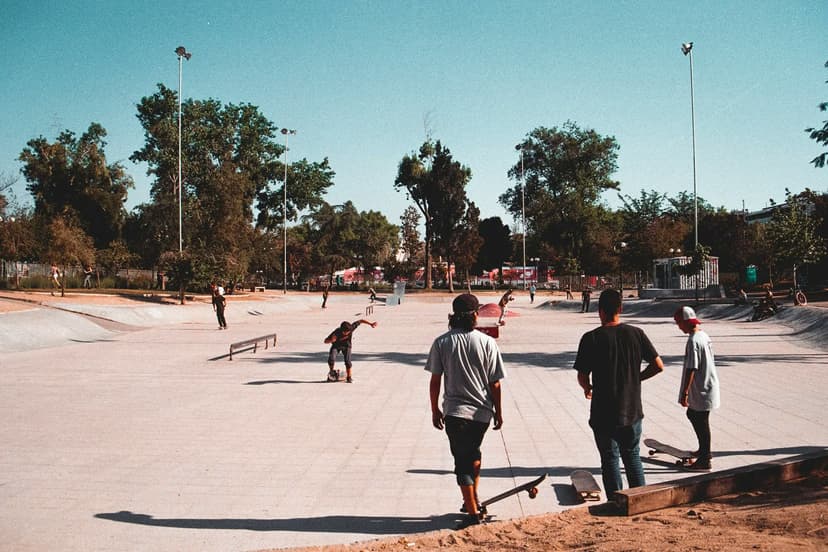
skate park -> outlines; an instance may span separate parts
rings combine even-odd
[[[10,550],[249,550],[344,543],[451,528],[456,521],[459,499],[446,437],[431,426],[424,364],[431,341],[446,329],[452,294],[410,294],[399,306],[371,305],[365,295],[332,294],[325,310],[318,294],[269,292],[227,302],[228,332],[218,332],[210,305],[109,304],[47,296],[0,315],[2,359],[0,363],[2,424],[0,532]],[[580,302],[539,294],[531,305],[527,293],[518,293],[498,340],[506,366],[503,431],[489,431],[483,444],[482,497],[488,497],[545,473],[549,475],[534,501],[521,494],[495,504],[489,512],[501,520],[582,507],[568,483],[570,472],[584,468],[599,477],[598,456],[587,421],[589,408],[571,368],[580,335],[598,325],[597,313],[579,313]],[[828,433],[822,420],[826,359],[826,310],[820,307],[788,308],[772,319],[749,324],[749,308],[717,303],[696,309],[713,341],[722,385],[722,407],[712,415],[714,472],[826,450]],[[623,321],[644,328],[666,364],[664,373],[644,383],[644,436],[689,448],[695,435],[676,401],[685,338],[672,323],[673,302],[626,301]],[[327,348],[321,341],[341,320],[377,320],[378,328],[361,327],[354,336],[354,384],[325,383]],[[644,459],[648,485],[695,475],[657,457]],[[228,355],[230,344],[266,334],[277,334],[277,346]],[[495,303],[499,295],[482,293],[481,303]]]

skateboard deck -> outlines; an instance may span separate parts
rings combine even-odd
[[[543,475],[533,480],[515,487],[486,500],[480,502],[478,506],[480,513],[485,514],[487,513],[487,506],[488,506],[506,498],[519,494],[521,492],[526,491],[530,499],[534,499],[539,492],[538,485],[546,479],[547,474],[543,474]],[[462,506],[460,511],[465,511],[464,506]]]
[[[585,470],[575,470],[570,475],[572,485],[583,501],[595,501],[600,500],[601,490],[592,474]]]
[[[677,459],[676,462],[677,465],[687,465],[693,458],[691,451],[682,450],[672,446],[660,442],[654,439],[645,439],[644,442],[645,446],[649,447],[649,455],[654,455],[660,453],[670,455]]]

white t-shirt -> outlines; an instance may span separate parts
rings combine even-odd
[[[711,339],[704,331],[699,330],[689,334],[685,350],[682,382],[686,381],[688,371],[695,371],[694,379],[689,390],[688,407],[697,411],[708,411],[720,407],[719,384]]]

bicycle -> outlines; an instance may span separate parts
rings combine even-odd
[[[807,306],[807,298],[804,292],[798,287],[794,287],[790,289],[788,296],[793,298],[794,305],[799,306]]]

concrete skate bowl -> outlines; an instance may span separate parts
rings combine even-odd
[[[778,314],[762,321],[750,322],[753,307],[749,305],[735,305],[731,303],[702,303],[671,301],[632,300],[624,302],[622,321],[634,324],[636,320],[643,321],[656,321],[673,324],[672,316],[680,306],[687,305],[692,306],[701,320],[712,320],[731,321],[759,326],[765,324],[783,324],[792,330],[791,337],[801,341],[807,346],[821,350],[828,350],[828,309],[820,307],[808,307],[783,305]],[[565,304],[562,308],[572,310],[570,305]]]

